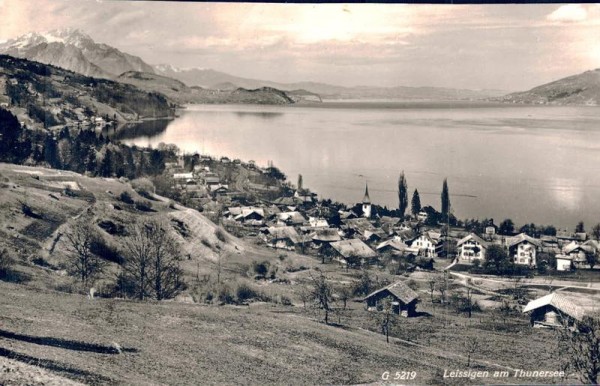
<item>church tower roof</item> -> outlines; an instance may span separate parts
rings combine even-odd
[[[366,184],[365,191],[365,195],[364,195],[362,203],[365,204],[371,204],[368,189],[368,184]]]

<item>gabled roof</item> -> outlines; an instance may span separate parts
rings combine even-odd
[[[338,234],[338,230],[334,228],[328,228],[324,229],[318,229],[312,237],[312,240],[317,241],[331,242],[340,241],[341,239],[340,235]]]
[[[518,235],[507,239],[507,244],[510,248],[524,242],[528,242],[540,248],[542,244],[540,240],[533,238],[528,235],[524,233],[522,233]]]
[[[287,222],[289,221],[293,224],[303,224],[306,220],[303,215],[299,212],[295,211],[291,212],[282,212],[277,214],[279,220]]]
[[[364,298],[365,300],[379,293],[387,290],[395,297],[401,301],[405,304],[408,304],[417,299],[418,299],[418,294],[402,281],[398,281],[388,286],[373,292]]]
[[[575,303],[573,299],[561,294],[561,293],[554,292],[540,298],[530,301],[524,309],[523,313],[529,312],[542,307],[549,305],[566,314],[578,320],[582,319],[585,313],[584,309],[576,303]]]
[[[349,240],[344,240],[333,242],[330,244],[339,254],[345,258],[347,257],[354,256],[362,258],[367,258],[376,257],[377,255],[372,249],[359,239],[347,239]]]
[[[286,239],[290,239],[295,245],[301,241],[300,237],[294,228],[290,226],[284,226],[282,227],[269,227],[267,230],[271,237],[271,240]]]
[[[377,245],[376,249],[379,250],[383,249],[387,247],[391,248],[398,251],[404,251],[408,249],[408,246],[402,242],[392,239],[382,242]]]
[[[480,237],[473,233],[471,233],[462,239],[458,241],[457,246],[459,246],[470,240],[472,240],[476,242],[482,246],[482,247],[487,248],[489,245],[489,243]]]
[[[375,231],[376,228],[372,225],[368,219],[361,217],[357,218],[351,218],[342,220],[342,222],[346,227],[354,230],[362,234],[367,230],[371,231]]]

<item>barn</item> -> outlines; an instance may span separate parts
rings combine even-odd
[[[530,301],[523,310],[523,313],[530,313],[531,326],[535,328],[554,328],[566,326],[571,327],[575,327],[578,321],[581,321],[586,310],[571,298],[557,292],[553,292],[540,298]]]
[[[418,302],[418,294],[402,281],[398,281],[388,286],[373,292],[364,298],[365,306],[367,310],[379,310],[384,301],[388,299],[392,301],[393,313],[408,317],[416,316],[416,306]]]

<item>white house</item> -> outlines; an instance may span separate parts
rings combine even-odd
[[[559,254],[555,256],[556,262],[556,270],[559,271],[570,271],[572,266],[572,258],[568,256]]]
[[[435,232],[424,232],[419,236],[411,242],[410,246],[419,250],[419,254],[426,257],[437,257],[436,248],[439,242],[441,235]]]
[[[537,262],[536,259],[537,253],[541,247],[541,241],[533,238],[524,233],[522,233],[508,240],[507,243],[510,255],[513,259],[514,263],[518,265],[536,266]]]
[[[471,264],[474,260],[479,259],[482,263],[485,259],[486,253],[489,243],[484,240],[475,234],[471,233],[462,239],[457,243],[458,253],[458,257],[457,255],[458,262]]]

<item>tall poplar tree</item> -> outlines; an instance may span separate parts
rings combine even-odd
[[[415,189],[415,190],[412,197],[411,206],[411,211],[414,216],[418,216],[417,215],[421,210],[421,206],[420,197],[417,189]]]
[[[451,204],[450,203],[449,192],[447,182],[447,178],[445,178],[443,182],[443,186],[441,196],[441,212],[444,217],[446,217],[449,215],[450,211]]]
[[[399,177],[398,184],[398,192],[399,206],[400,216],[403,218],[409,203],[408,198],[408,191],[407,184],[405,176],[404,171],[402,171]]]

